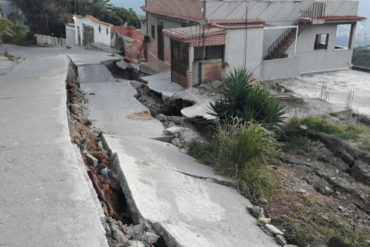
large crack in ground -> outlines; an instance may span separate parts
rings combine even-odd
[[[67,104],[70,133],[72,142],[76,144],[80,150],[87,172],[101,204],[105,216],[102,220],[109,246],[114,247],[136,246],[153,247],[166,247],[163,238],[156,234],[148,224],[142,223],[135,225],[126,198],[118,181],[118,176],[113,164],[113,158],[112,153],[104,147],[103,142],[102,132],[93,126],[91,121],[84,116],[86,100],[83,94],[80,90],[77,81],[78,76],[76,68],[71,61],[66,84],[67,94]]]

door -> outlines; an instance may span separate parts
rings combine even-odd
[[[94,43],[94,31],[93,27],[87,26],[82,27],[84,28],[83,39],[83,45],[86,46],[91,43]]]
[[[188,55],[189,51],[189,45],[184,43],[179,42],[171,39],[171,79],[172,81],[180,84],[181,85],[187,85],[187,79],[186,74],[188,69],[189,57]]]
[[[159,23],[157,26],[157,35],[158,51],[158,59],[159,59],[163,61],[164,59],[164,44],[163,27],[163,23]]]

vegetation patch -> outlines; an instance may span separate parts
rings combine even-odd
[[[286,150],[290,150],[297,151],[301,150],[307,153],[309,153],[313,148],[314,147],[318,145],[318,142],[314,142],[308,138],[304,136],[298,136],[290,138],[283,146],[283,149]]]
[[[288,127],[298,127],[304,125],[311,129],[316,131],[334,135],[340,138],[345,139],[358,139],[365,130],[364,128],[358,125],[352,123],[340,124],[332,122],[327,119],[323,117],[314,117],[310,116],[302,119],[293,118],[288,125]]]
[[[245,123],[241,120],[236,118],[231,121],[219,123],[217,127],[216,133],[210,144],[204,144],[197,142],[191,142],[189,149],[189,154],[193,155],[198,160],[206,164],[212,165],[219,174],[226,175],[235,179],[239,186],[241,192],[253,200],[260,198],[268,198],[271,194],[275,184],[276,180],[272,174],[268,166],[269,162],[277,162],[279,144],[274,138],[271,132],[264,128],[261,124],[253,123]]]
[[[220,91],[221,98],[215,100],[211,105],[212,113],[218,117],[222,121],[237,117],[246,123],[253,121],[260,123],[270,129],[277,128],[283,121],[283,116],[285,113],[282,106],[276,101],[270,98],[269,93],[264,89],[260,87],[252,85],[255,80],[252,74],[244,69],[236,69],[228,74],[224,82]]]
[[[311,243],[315,242],[324,243],[328,243],[332,237],[338,237],[342,239],[347,243],[360,247],[365,247],[369,245],[366,242],[366,235],[363,234],[356,231],[348,224],[333,214],[329,216],[323,216],[323,212],[324,208],[317,207],[313,212],[304,211],[303,209],[293,216],[284,216],[275,220],[274,223],[285,229],[285,235],[289,241],[300,246],[306,246]]]
[[[363,67],[370,68],[370,47],[357,47],[359,48],[355,48],[353,54],[352,62],[354,65]]]

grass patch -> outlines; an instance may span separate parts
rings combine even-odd
[[[332,134],[342,139],[357,139],[361,136],[359,135],[365,131],[364,127],[351,123],[345,124],[341,124],[335,123],[330,121],[324,117],[306,117],[302,119],[293,118],[287,126],[296,126],[305,125],[310,129],[329,134]]]
[[[307,212],[300,212],[300,215],[294,217],[288,216],[284,216],[277,219],[274,223],[285,229],[287,239],[299,246],[306,246],[310,243],[315,242],[327,243],[333,237],[338,237],[342,239],[347,243],[360,247],[366,247],[370,246],[366,242],[366,235],[355,230],[348,224],[334,215],[327,217],[320,217],[321,212],[315,212],[314,214]]]
[[[240,191],[254,201],[259,198],[269,198],[276,183],[276,180],[269,169],[268,164],[277,161],[278,151],[279,145],[270,132],[260,124],[252,123],[247,124],[237,118],[230,122],[226,122],[217,126],[216,134],[210,144],[204,144],[197,142],[192,142],[189,146],[189,154],[196,158],[200,162],[213,166],[217,173],[231,177],[237,181]]]
[[[283,147],[284,150],[290,150],[297,151],[301,150],[307,153],[311,151],[312,151],[313,147],[317,146],[317,142],[314,142],[312,141],[308,138],[304,136],[297,136],[289,139],[288,142],[285,143]]]
[[[0,54],[6,57],[7,58],[12,61],[16,60],[16,57],[8,52],[9,51],[4,51]]]

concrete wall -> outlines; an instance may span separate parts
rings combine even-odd
[[[260,65],[262,61],[263,41],[263,36],[264,32],[263,28],[254,29],[234,29],[228,30],[226,38],[225,53],[225,62],[227,62],[229,66],[229,69],[240,68],[246,67],[247,69],[255,74],[255,76],[259,76],[260,72]]]
[[[264,60],[261,65],[261,73],[259,79],[263,80],[281,79],[295,77],[300,75],[300,58],[296,57],[291,57],[293,58],[288,58],[269,60]]]
[[[300,73],[306,73],[317,72],[347,68],[351,67],[351,62],[353,50],[351,49],[335,49],[336,41],[337,24],[324,24],[322,25],[313,25],[306,28],[298,37],[297,56],[300,60]],[[314,46],[316,34],[329,34],[329,39],[328,48],[325,50],[320,49],[315,51]],[[287,53],[290,57],[293,56],[294,44],[290,46]]]
[[[81,44],[83,44],[83,39],[84,35],[83,34],[84,30],[83,26],[86,25],[94,28],[94,43],[96,43],[103,44],[107,46],[111,46],[111,40],[112,30],[111,26],[106,25],[99,23],[97,23],[87,18],[83,17],[84,18],[76,18],[75,22],[76,22],[77,27],[79,27],[81,40]],[[76,44],[78,44],[78,35],[75,36],[76,40]],[[99,26],[101,30],[99,33]]]
[[[147,34],[150,38],[150,42],[148,46],[148,59],[149,61],[153,61],[158,59],[157,42],[157,26],[159,23],[163,23],[163,29],[181,27],[183,23],[184,22],[178,21],[177,21],[162,17],[148,13],[147,16],[147,31],[146,36]],[[166,36],[164,36],[164,55],[165,61],[166,63],[170,63],[171,59],[170,40],[171,39]],[[151,30],[153,24],[155,28],[155,37],[154,40],[151,36]]]
[[[70,26],[66,25],[66,45],[69,46],[74,46],[76,45],[75,28]]]

